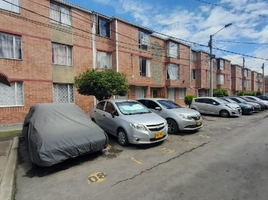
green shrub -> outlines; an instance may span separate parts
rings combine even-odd
[[[193,98],[196,98],[196,96],[192,95],[186,95],[184,101],[186,105],[190,106]]]
[[[251,96],[256,96],[257,94],[257,92],[251,91],[244,91],[244,95]],[[242,96],[243,94],[243,92],[241,91],[237,93],[237,96]]]
[[[229,96],[228,91],[229,90],[223,89],[214,89],[213,92],[213,96],[216,97],[220,97]]]

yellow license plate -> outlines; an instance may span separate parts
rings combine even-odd
[[[155,134],[155,139],[162,138],[163,136],[163,132],[159,132]]]
[[[197,126],[200,126],[201,125],[201,121],[198,121],[197,124]]]
[[[242,111],[240,108],[239,112],[241,113]]]

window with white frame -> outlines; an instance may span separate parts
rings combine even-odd
[[[244,77],[247,77],[248,75],[248,70],[246,69],[244,69]]]
[[[68,66],[72,66],[73,65],[73,61],[72,48],[71,46],[61,44],[53,43],[52,44],[52,63],[55,64]]]
[[[142,32],[143,31],[139,31],[139,49],[146,50],[148,50],[148,46],[150,46],[150,34]]]
[[[186,88],[179,88],[179,99],[184,99],[186,95]]]
[[[17,59],[22,59],[22,45],[21,36],[18,36],[4,33],[0,33],[0,58]]]
[[[23,106],[24,104],[24,100],[23,83],[21,82],[11,82],[11,87],[8,86],[2,83],[0,83],[0,107],[13,106]]]
[[[111,34],[109,33],[111,33],[110,28],[110,21],[99,18],[98,21],[98,30],[97,30],[99,35],[110,38]]]
[[[0,1],[0,9],[8,10],[9,11],[19,13],[20,11],[20,0],[7,0],[3,1]]]
[[[261,80],[262,75],[261,74],[257,74],[257,79],[260,80]]]
[[[97,67],[100,69],[112,69],[112,55],[113,54],[109,53],[98,51],[97,55],[97,59],[98,65]]]
[[[242,79],[239,79],[239,87],[242,87]]]
[[[53,99],[55,103],[74,103],[74,85],[72,84],[62,84],[54,83],[53,86]]]
[[[239,68],[239,75],[242,75],[242,70],[243,69]]]
[[[150,66],[150,59],[144,58],[145,57],[140,57],[139,60],[140,76],[145,77],[151,77]]]
[[[72,25],[71,18],[71,12],[70,8],[65,7],[52,3],[50,3],[50,21],[53,23],[59,24],[65,26],[70,26]]]
[[[167,80],[179,80],[179,65],[173,64],[171,63],[167,65]]]
[[[192,70],[192,79],[195,80],[196,78],[196,70]]]
[[[244,80],[244,88],[247,88],[248,86],[248,80]]]
[[[167,44],[167,57],[174,58],[178,58],[179,54],[178,51],[179,47],[178,49],[179,45],[178,44],[170,41],[168,41]]]
[[[167,90],[168,94],[168,99],[174,101],[175,101],[175,88],[168,88],[168,92]]]
[[[196,62],[196,52],[195,51],[191,51],[191,60],[194,62]]]
[[[141,98],[145,98],[146,96],[147,88],[143,86],[136,86],[135,89],[135,98],[137,99]]]
[[[258,89],[261,89],[261,83],[258,83],[257,85]]]
[[[224,70],[225,66],[224,65],[224,60],[220,59],[219,61],[218,59],[218,70]]]
[[[223,74],[218,74],[217,77],[217,84],[222,85],[226,84],[225,83],[225,75]]]

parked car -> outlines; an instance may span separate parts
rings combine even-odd
[[[268,101],[268,96],[257,96],[257,98],[262,99],[260,100]]]
[[[29,112],[25,118],[22,131],[26,142],[27,149],[28,149],[31,161],[36,164],[43,167],[50,166],[61,162],[67,159],[94,152],[100,151],[108,146],[108,137],[104,131],[91,121],[90,116],[88,115],[75,104],[43,103],[45,104],[38,104],[31,107]]]
[[[261,106],[257,103],[246,101],[243,99],[239,97],[233,96],[227,98],[230,99],[231,99],[237,102],[237,103],[241,103],[249,105],[253,105],[254,109],[253,113],[254,112],[258,112],[261,111]]]
[[[268,102],[260,99],[254,96],[243,96],[246,98],[257,101],[257,102],[261,102],[265,104],[266,105],[266,109],[268,109]]]
[[[200,97],[196,98],[193,98],[192,102],[190,107],[200,112],[201,113],[208,114],[219,115],[222,117],[236,116],[240,116],[242,113],[242,109],[237,105],[230,104],[216,97]]]
[[[256,103],[260,105],[262,111],[266,109],[266,105],[263,103],[259,101],[254,100],[247,98],[244,96],[238,96],[241,98],[245,100],[246,101]]]
[[[229,98],[221,97],[221,99],[229,103],[236,104],[237,104],[241,107],[242,111],[242,114],[252,114],[254,110],[254,106],[252,105],[245,104],[241,103],[237,103],[237,102]]]
[[[170,100],[166,99],[158,98],[142,98],[144,99],[140,99],[136,100],[138,101],[144,105],[153,112],[159,115],[167,120],[168,126],[168,133],[171,134],[177,133],[178,131],[185,130],[194,130],[199,129],[203,126],[202,123],[202,119],[201,114],[197,111],[192,110],[188,108],[183,107]]]
[[[97,104],[97,106],[92,108],[90,116],[91,116],[92,120],[108,133],[113,135],[117,137],[118,143],[123,146],[127,146],[129,143],[136,144],[146,144],[158,142],[163,141],[168,137],[168,128],[166,120],[158,115],[153,113],[144,106],[138,102],[133,100],[103,100]]]

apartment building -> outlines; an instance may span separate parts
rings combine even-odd
[[[117,96],[113,98],[136,99],[146,97],[157,97],[168,98],[184,106],[184,97],[190,94],[198,96],[209,96],[210,80],[209,53],[192,49],[190,45],[184,43],[174,38],[160,35],[145,27],[133,23],[116,16],[108,17],[100,13],[91,11],[61,0],[48,1],[44,0],[20,0],[12,4],[2,1],[0,3],[0,72],[5,74],[10,82],[10,87],[0,82],[0,125],[5,124],[22,123],[31,106],[40,103],[75,103],[89,114],[96,101],[93,96],[84,96],[79,94],[74,85],[74,78],[88,69],[105,70],[113,70],[125,74],[130,85],[130,91],[125,97]],[[231,90],[230,61],[223,59],[213,59],[213,88],[222,88]]]
[[[254,71],[252,71],[251,78],[252,86],[251,84],[252,91],[259,92],[261,92],[262,94],[263,90],[263,81],[262,74]]]

